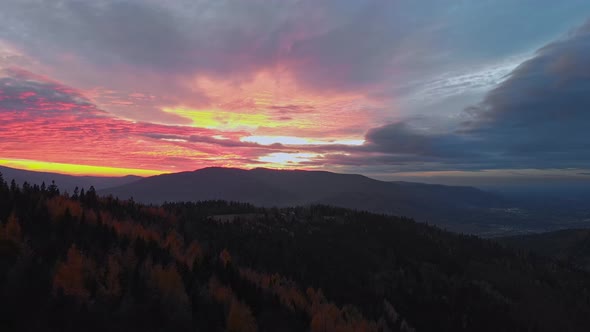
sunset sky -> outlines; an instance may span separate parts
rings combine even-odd
[[[510,177],[589,179],[590,175],[590,27],[590,0],[479,0],[303,1],[105,0],[87,1],[1,0],[0,5],[0,165],[73,174],[116,175],[146,175],[191,170],[211,166],[316,169],[365,174],[379,178]]]

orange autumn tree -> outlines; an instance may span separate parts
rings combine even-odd
[[[12,213],[9,217],[7,222],[3,230],[0,223],[0,238],[4,238],[12,241],[16,243],[20,242],[22,236],[22,232],[21,227],[16,216]]]
[[[189,300],[185,290],[183,282],[175,264],[171,264],[166,267],[162,267],[161,265],[156,265],[151,268],[150,275],[150,280],[154,289],[156,289],[162,298],[182,304],[188,304]]]
[[[226,322],[228,332],[257,332],[257,326],[255,318],[252,313],[251,309],[244,303],[239,301],[234,294],[231,288],[222,284],[215,276],[210,278],[208,287],[210,295],[217,302],[223,304],[227,307],[229,305]]]
[[[69,211],[70,215],[75,218],[80,218],[82,214],[83,209],[80,202],[69,199],[63,196],[56,196],[46,201],[46,203],[49,213],[53,220],[57,218],[63,217],[66,213],[66,211]]]
[[[90,293],[85,287],[85,276],[87,272],[89,264],[86,257],[77,249],[75,245],[72,245],[68,251],[66,261],[58,264],[53,281],[53,288],[54,292],[61,290],[65,295],[74,297],[80,300],[84,301],[88,300]]]
[[[342,309],[338,308],[334,303],[314,303],[312,306],[311,324],[311,332],[378,332],[378,325],[374,322],[366,320],[358,310],[351,306],[346,306]]]
[[[210,294],[215,301],[219,303],[228,304],[234,298],[233,291],[229,287],[222,285],[216,277],[211,277],[209,281],[208,289]]]
[[[257,332],[257,326],[256,321],[249,307],[245,304],[241,302],[234,298],[231,303],[230,308],[227,319],[227,332]]]
[[[188,267],[190,271],[192,271],[194,264],[200,264],[203,259],[203,252],[200,245],[197,242],[193,241],[191,243],[186,250],[184,257],[184,261],[185,263]]]

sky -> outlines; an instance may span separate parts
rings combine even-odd
[[[251,168],[318,169],[367,175],[382,179],[407,179],[440,182],[546,181],[551,180],[590,181],[590,2],[586,0],[427,0],[332,1],[304,0],[175,0],[84,1],[64,0],[4,0],[0,2],[0,166],[91,175],[148,175],[191,170],[212,166]]]

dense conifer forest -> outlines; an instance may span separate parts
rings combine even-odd
[[[0,177],[0,330],[6,331],[379,331],[590,331],[590,275],[565,263],[506,248],[490,240],[452,233],[407,219],[325,206],[312,206],[274,209],[221,201],[166,203],[160,206],[141,205],[133,201],[98,196],[93,187],[63,194],[55,184],[41,186],[8,182]]]

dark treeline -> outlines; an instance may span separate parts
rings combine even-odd
[[[585,331],[590,329],[590,275],[566,264],[503,248],[492,241],[454,234],[407,219],[323,206],[274,209],[259,208],[246,204],[217,201],[190,203],[167,203],[160,206],[148,206],[111,197],[99,197],[94,189],[76,190],[73,194],[61,193],[55,184],[36,186],[8,183],[0,177],[0,330],[5,331],[406,331]]]

